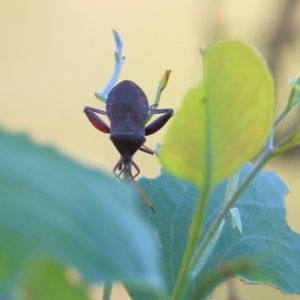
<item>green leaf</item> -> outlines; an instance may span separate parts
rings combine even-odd
[[[230,209],[231,224],[232,228],[236,228],[241,235],[242,233],[242,225],[240,213],[238,209],[239,208],[234,207]]]
[[[223,41],[207,48],[203,51],[204,67],[204,79],[188,93],[184,100],[182,108],[176,114],[161,149],[160,160],[164,167],[172,174],[201,186],[208,180],[214,185],[231,175],[245,163],[255,156],[263,147],[272,125],[274,112],[274,87],[273,80],[265,62],[252,47],[238,41]]]
[[[21,299],[41,300],[66,300],[70,299],[75,300],[90,300],[89,291],[89,287],[80,280],[75,280],[75,276],[70,273],[72,272],[67,273],[64,267],[58,264],[48,260],[42,260],[30,266],[29,270],[28,270],[22,291],[22,295]]]
[[[213,272],[223,263],[236,262],[240,260],[249,262],[255,268],[251,270],[239,270],[236,276],[250,283],[260,283],[273,286],[288,294],[300,294],[299,280],[300,276],[300,235],[291,230],[286,221],[286,213],[284,198],[288,189],[276,174],[272,172],[261,171],[252,182],[249,187],[242,195],[236,204],[240,212],[243,225],[243,235],[232,229],[229,216],[228,216],[218,242],[210,256],[201,273],[193,279],[186,299],[192,299],[193,294],[205,280]],[[151,199],[156,211],[156,216],[151,215],[140,203],[140,208],[148,220],[150,226],[155,228],[161,247],[161,259],[164,269],[164,275],[168,285],[168,292],[172,291],[176,282],[187,242],[190,224],[199,195],[198,189],[195,185],[178,180],[164,171],[159,177],[154,179],[141,179],[139,183],[147,195],[151,195]],[[223,182],[216,187],[211,198],[207,214],[204,232],[208,229],[222,207],[227,183]],[[240,183],[253,169],[253,165],[247,164],[240,173]],[[226,278],[222,278],[208,288],[207,296]],[[141,297],[131,288],[134,299],[151,299],[151,297],[145,298]]]
[[[111,281],[116,281],[132,282],[138,285],[148,285],[157,289],[162,287],[162,283],[159,270],[154,239],[150,231],[139,216],[133,202],[138,193],[94,169],[85,167],[69,159],[51,147],[44,147],[36,145],[26,135],[14,135],[0,130],[0,266],[0,292],[9,287],[19,275],[25,272],[32,261],[42,257],[46,257],[77,269],[88,282]]]

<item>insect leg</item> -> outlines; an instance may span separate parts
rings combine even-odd
[[[134,167],[137,172],[133,177],[131,170],[128,171],[130,172],[133,182],[135,178],[140,174],[140,170],[136,163],[132,160],[131,159],[131,163],[133,167]],[[130,169],[130,166],[129,167]]]
[[[163,127],[173,115],[174,113],[173,109],[156,109],[152,107],[149,108],[151,114],[164,114],[158,118],[151,123],[147,126],[145,128],[145,135],[150,135],[155,133]]]
[[[125,168],[123,166],[123,157],[121,157],[115,166],[113,170],[114,175],[118,178],[120,179],[120,175],[124,172]],[[118,170],[121,172],[117,173],[117,171]]]
[[[84,112],[93,126],[100,131],[104,133],[110,133],[110,127],[97,115],[100,114],[106,115],[108,114],[104,111],[94,108],[86,106],[84,109]]]
[[[142,145],[139,149],[139,150],[152,155],[155,153],[153,150],[144,145]]]

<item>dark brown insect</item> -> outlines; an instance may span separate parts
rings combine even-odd
[[[146,95],[140,87],[131,81],[125,80],[116,85],[111,91],[108,96],[106,104],[106,111],[86,106],[84,111],[93,126],[102,132],[106,133],[110,133],[110,138],[121,156],[114,168],[113,172],[118,178],[126,170],[137,187],[152,210],[154,211],[153,207],[150,201],[134,180],[140,173],[139,168],[132,158],[136,151],[139,150],[153,155],[155,152],[144,145],[146,140],[145,136],[153,134],[163,127],[173,115],[173,109],[157,109],[149,105]],[[149,113],[156,114],[163,114],[147,126],[145,126]],[[110,127],[100,118],[99,114],[107,115],[110,121]],[[133,177],[131,167],[135,167],[136,173]]]

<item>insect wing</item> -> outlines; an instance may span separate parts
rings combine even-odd
[[[111,131],[114,132],[131,134],[144,135],[145,133],[145,122],[148,115],[149,106],[147,98],[145,94],[140,87],[131,81],[127,80],[121,82],[113,88],[108,97],[106,106],[107,114],[111,122]]]

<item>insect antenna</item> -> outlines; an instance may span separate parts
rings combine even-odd
[[[133,182],[135,186],[148,205],[151,209],[154,214],[155,214],[155,211],[153,206],[150,200],[140,186],[135,180],[134,178],[140,173],[140,171],[138,167],[134,161],[132,159],[130,164],[124,164],[123,172],[125,168],[128,172],[131,179],[131,182]],[[135,176],[132,175],[131,168],[131,164],[133,165],[138,172]]]
[[[156,214],[156,213],[152,204],[150,200],[140,186],[134,179],[131,174],[130,172],[131,177],[131,181],[133,182],[137,189],[140,193],[141,195],[144,199],[154,214]]]

